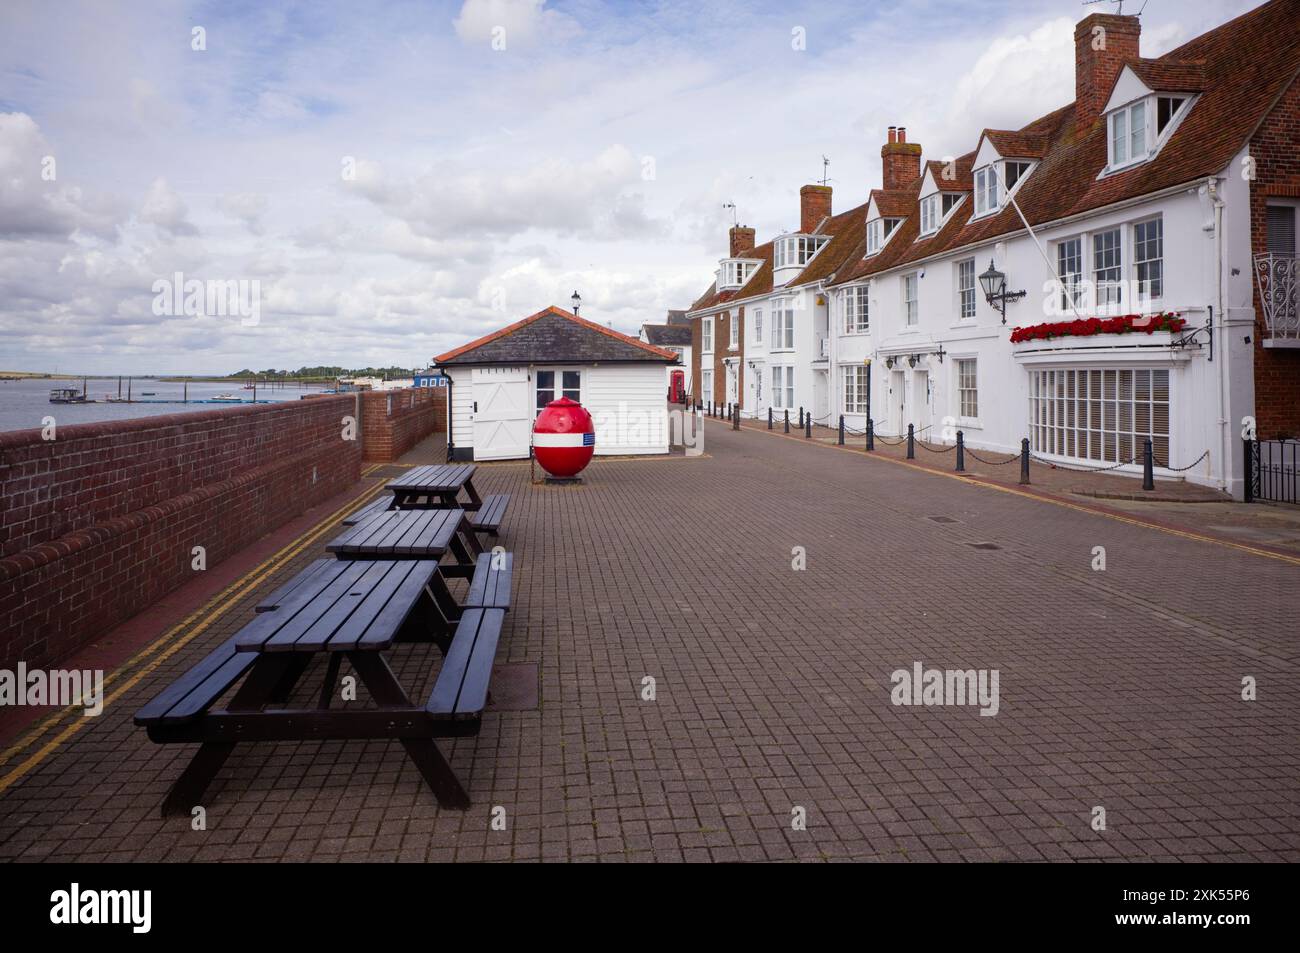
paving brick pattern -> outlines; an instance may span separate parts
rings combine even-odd
[[[137,706],[252,615],[253,594],[0,796],[0,858],[124,860],[881,860],[1300,860],[1300,651],[1292,618],[1300,567],[855,455],[707,424],[706,457],[594,462],[582,487],[529,486],[526,464],[484,465],[475,480],[481,491],[514,494],[500,543],[516,553],[516,593],[497,661],[539,664],[540,708],[488,714],[480,736],[446,743],[475,805],[465,813],[440,810],[395,742],[250,745],[234,754],[208,794],[208,830],[156,815],[161,798],[191,752],[188,746],[154,746],[129,721]],[[975,707],[893,707],[889,674],[916,661],[939,668],[999,669],[1000,714],[982,718]],[[399,679],[427,694],[437,650],[402,646],[392,654]],[[1259,700],[1240,700],[1241,678],[1257,678]],[[490,830],[492,806],[507,809],[508,830]],[[1093,546],[1106,547],[1107,570],[1092,572]],[[807,570],[792,571],[792,548],[806,547]],[[1094,806],[1106,808],[1106,831],[1091,829]],[[806,809],[807,830],[792,830],[793,808]],[[655,678],[656,701],[642,700],[644,677]]]

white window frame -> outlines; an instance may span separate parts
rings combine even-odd
[[[713,354],[713,317],[702,318],[701,351],[702,354]]]
[[[927,236],[934,234],[939,230],[939,223],[942,217],[941,212],[941,194],[936,192],[920,200],[920,235]]]
[[[864,364],[842,366],[841,385],[841,409],[843,414],[858,414],[865,415],[870,412],[867,403],[870,391],[869,376],[871,366]]]
[[[978,295],[977,297],[978,279],[976,273],[976,261],[974,257],[959,260],[954,263],[958,322],[969,322],[975,320],[977,316]],[[970,282],[968,287],[963,284],[963,270],[968,267]]]
[[[772,339],[770,350],[774,352],[794,350],[794,299],[789,297],[771,299],[772,313],[771,317]]]
[[[1164,263],[1163,216],[1158,214],[1135,222],[1131,224],[1133,269],[1132,277],[1135,293],[1138,297],[1135,304],[1150,301],[1158,301],[1163,298],[1165,270]],[[1153,241],[1148,237],[1141,243],[1138,238],[1139,228],[1155,224],[1158,232],[1154,239],[1158,247],[1158,255],[1140,260],[1137,256],[1143,252],[1142,244]],[[1154,281],[1158,292],[1143,297],[1141,269],[1143,265],[1153,265],[1156,273],[1154,280],[1148,274],[1147,283]]]
[[[1168,464],[1172,450],[1173,374],[1169,368],[1081,367],[1029,368],[1029,434],[1034,452],[1088,462],[1140,464],[1143,440],[1152,436],[1154,457],[1158,464]],[[1157,408],[1163,406],[1165,430],[1156,428]],[[1164,399],[1156,399],[1156,394],[1163,384]]]
[[[534,399],[534,417],[538,415],[545,406],[540,400],[539,396],[543,391],[552,394],[547,402],[561,396],[569,396],[578,403],[582,403],[583,379],[583,371],[582,367],[562,366],[533,367],[532,372]],[[578,374],[578,384],[577,388],[565,386],[565,374]],[[542,387],[542,374],[553,374],[551,387]]]
[[[772,377],[772,390],[771,405],[774,410],[785,410],[794,409],[794,365],[773,365],[771,369]]]
[[[1087,233],[1090,261],[1089,272],[1093,294],[1093,308],[1100,312],[1107,308],[1107,313],[1121,313],[1126,306],[1124,299],[1125,275],[1125,264],[1127,260],[1126,237],[1128,229],[1125,225],[1119,224]],[[1114,233],[1119,237],[1115,249],[1116,264],[1105,266],[1105,271],[1117,271],[1117,277],[1104,279],[1098,277],[1102,269],[1101,263],[1102,257],[1099,251],[1097,242],[1101,237]],[[1109,298],[1113,289],[1115,299],[1103,301],[1103,293]]]
[[[1001,190],[997,173],[993,163],[976,170],[974,174],[974,192],[975,200],[973,217],[977,218],[996,213],[1001,207]],[[990,205],[990,192],[993,201]]]
[[[953,392],[955,403],[955,415],[961,423],[972,426],[979,426],[979,372],[977,355],[953,357]],[[966,397],[969,393],[972,403],[970,408],[974,413],[967,413]],[[970,380],[968,385],[965,373],[969,364]]]
[[[819,236],[796,234],[777,239],[774,250],[774,269],[789,267],[806,267],[829,241],[829,236]]]
[[[756,345],[761,346],[763,343],[763,313],[762,308],[754,308],[753,313],[754,341]]]
[[[713,399],[713,368],[701,369],[701,394],[698,399],[710,403]]]
[[[905,319],[905,326],[910,327],[916,327],[919,323],[919,273],[914,271],[905,274],[901,277],[903,312]]]
[[[1153,146],[1150,97],[1144,97],[1112,111],[1106,115],[1106,127],[1109,170],[1117,170],[1141,163],[1150,156]],[[1133,149],[1135,135],[1140,131],[1142,138],[1142,148],[1140,153],[1135,153]],[[1141,120],[1135,121],[1136,111],[1141,108]],[[1122,127],[1122,135],[1116,136],[1117,127]],[[1123,143],[1123,156],[1116,146]]]
[[[869,284],[850,286],[844,289],[841,297],[843,314],[843,333],[847,335],[860,335],[870,333]]]
[[[1060,306],[1062,314],[1071,314],[1075,311],[1087,307],[1087,292],[1088,284],[1084,250],[1088,247],[1087,237],[1082,233],[1060,239],[1055,243],[1056,259],[1055,265],[1060,292]],[[1071,243],[1076,246],[1074,255],[1069,256],[1075,263],[1075,270],[1066,271],[1063,253]]]

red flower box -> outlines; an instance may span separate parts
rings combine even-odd
[[[1062,337],[1143,332],[1149,335],[1157,331],[1179,332],[1187,322],[1175,312],[1163,312],[1147,316],[1134,314],[1104,318],[1092,317],[1060,322],[1050,322],[1022,328],[1012,328],[1010,339],[1012,343],[1018,343]]]

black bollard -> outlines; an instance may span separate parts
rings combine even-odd
[[[866,424],[866,451],[874,451],[874,421],[868,417]]]
[[[964,437],[963,432],[959,430],[956,435],[956,472],[964,472],[965,468],[964,463]]]
[[[845,442],[845,430],[844,415],[839,415],[838,436],[838,445],[843,446]]]
[[[915,459],[914,442],[914,425],[909,423],[907,435],[907,446],[906,459]]]
[[[1029,438],[1022,438],[1021,445],[1021,473],[1019,483],[1026,486],[1030,483],[1029,472]]]
[[[1144,441],[1143,483],[1141,487],[1145,490],[1154,490],[1153,461],[1153,441],[1149,438]]]
[[[784,433],[789,435],[790,431],[790,417],[788,408],[784,412]]]
[[[773,428],[773,409],[769,406],[767,417],[767,429],[772,430]]]
[[[811,438],[812,419],[810,410],[805,417],[805,438]]]
[[[733,414],[732,429],[736,431],[740,430],[740,414],[739,405],[738,403],[734,405]]]

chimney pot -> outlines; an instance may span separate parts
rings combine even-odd
[[[890,127],[890,139],[881,149],[883,188],[887,190],[901,189],[920,175],[921,147],[917,144],[907,142],[905,126]]]

